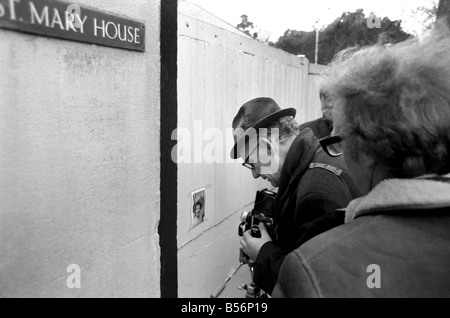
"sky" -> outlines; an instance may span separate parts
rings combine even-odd
[[[386,16],[393,20],[403,20],[402,26],[406,32],[412,32],[421,33],[421,29],[417,22],[417,17],[412,16],[412,10],[417,8],[422,5],[430,5],[431,0],[310,0],[187,0],[190,2],[196,4],[225,21],[234,26],[240,23],[242,14],[248,15],[249,19],[253,23],[270,37],[270,40],[275,41],[288,29],[295,30],[312,31],[317,21],[319,26],[327,25],[344,12],[348,11],[353,12],[360,8],[364,9],[367,17],[372,11],[378,16],[384,17]]]

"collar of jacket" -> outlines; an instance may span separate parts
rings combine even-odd
[[[292,144],[285,159],[282,169],[280,180],[280,190],[286,189],[292,183],[296,181],[299,177],[301,178],[309,166],[313,159],[317,150],[321,147],[312,130],[308,128],[303,130],[302,130]]]
[[[446,175],[435,179],[431,178],[401,179],[392,179],[384,180],[371,191],[367,196],[351,201],[346,210],[346,217],[345,222],[348,223],[362,216],[396,212],[404,210],[427,210],[450,207],[450,175]]]

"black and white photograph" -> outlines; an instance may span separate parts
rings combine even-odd
[[[0,298],[151,298],[166,314],[279,313],[279,298],[450,298],[450,0],[78,0],[0,0]],[[299,309],[295,301],[282,304],[284,310]]]
[[[192,208],[191,212],[192,220],[192,228],[196,227],[204,221],[205,217],[205,189],[201,189],[191,194],[193,195],[192,196]]]

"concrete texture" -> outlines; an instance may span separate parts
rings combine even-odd
[[[159,54],[160,0],[78,0],[76,4],[84,5],[109,13],[140,21],[146,24],[146,53],[141,53],[0,30],[0,297],[159,297],[160,254],[158,233],[159,209],[160,58]],[[66,268],[73,263],[81,267],[81,289],[68,289]]]

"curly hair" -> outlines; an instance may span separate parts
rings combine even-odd
[[[299,125],[298,124],[294,118],[292,117],[286,116],[288,117],[283,117],[277,120],[271,124],[268,128],[268,136],[270,140],[272,130],[277,129],[279,132],[279,140],[280,144],[285,144],[289,138],[299,135],[300,131]]]
[[[341,133],[346,139],[346,150],[355,158],[361,151],[390,169],[393,178],[412,178],[427,174],[437,174],[441,175],[450,173],[450,35],[448,29],[442,28],[434,31],[422,39],[410,39],[395,45],[366,47],[359,50],[352,49],[341,52],[334,60],[323,84],[328,92],[335,98],[337,111],[342,116],[344,124]]]

